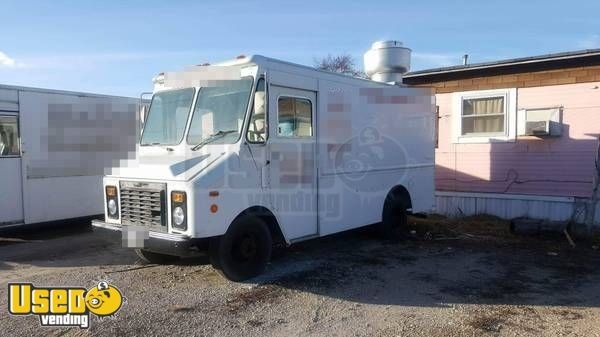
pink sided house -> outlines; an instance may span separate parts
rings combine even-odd
[[[506,218],[525,217],[561,221],[572,221],[589,224],[600,224],[600,212],[598,184],[600,168],[598,162],[600,127],[600,49],[539,56],[419,71],[406,74],[403,81],[407,84],[435,87],[438,118],[436,158],[436,195],[438,212],[449,215],[491,214]]]

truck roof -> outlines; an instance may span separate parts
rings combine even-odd
[[[211,64],[213,66],[241,66],[254,64],[268,68],[278,68],[278,70],[296,73],[301,73],[310,74],[316,77],[323,77],[331,80],[356,81],[360,81],[370,86],[395,86],[397,85],[379,82],[364,78],[356,77],[340,73],[332,72],[315,68],[308,66],[259,55],[251,55],[249,56],[239,56],[238,58]],[[198,65],[199,68],[205,65]]]

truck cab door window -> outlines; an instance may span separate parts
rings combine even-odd
[[[262,77],[258,82],[254,97],[254,104],[250,118],[247,135],[248,141],[252,143],[265,143],[267,136],[266,107],[266,98],[265,81]]]
[[[291,97],[285,97],[283,96],[278,99],[278,135],[282,137],[312,137],[312,105],[311,101],[305,98]]]
[[[4,157],[19,156],[20,154],[19,142],[18,127],[18,122],[16,116],[0,116],[0,157]]]

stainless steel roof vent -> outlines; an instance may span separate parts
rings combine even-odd
[[[372,80],[382,82],[398,84],[402,82],[402,75],[410,70],[410,63],[411,49],[404,47],[400,41],[389,40],[391,41],[378,41],[372,44],[371,49],[364,54],[364,68],[366,73]]]

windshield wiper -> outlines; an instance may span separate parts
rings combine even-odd
[[[238,132],[238,130],[220,130],[210,135],[199,143],[190,149],[193,151],[195,151],[199,149],[203,146],[216,140],[223,137],[228,134]]]

